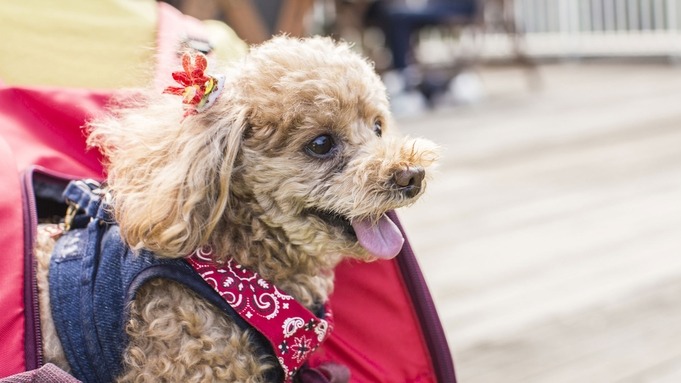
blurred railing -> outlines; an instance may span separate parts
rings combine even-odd
[[[524,42],[526,53],[531,56],[561,56],[565,57],[604,56],[665,56],[673,58],[681,57],[681,0],[516,0],[512,3],[515,22],[519,29],[525,33]],[[498,33],[485,33],[485,53],[490,54],[502,54],[510,48],[508,38]]]
[[[436,29],[422,32],[420,38],[421,43],[417,54],[422,62],[430,63],[449,62],[453,59],[471,56],[486,59],[502,59],[518,57],[566,59],[596,57],[658,57],[667,58],[674,62],[681,62],[681,0],[484,0],[487,5],[483,27],[453,34]]]

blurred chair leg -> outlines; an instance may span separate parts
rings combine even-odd
[[[217,6],[214,0],[183,0],[178,2],[180,11],[186,15],[190,15],[200,20],[214,19],[218,12]]]
[[[501,25],[504,31],[511,41],[514,56],[514,60],[525,68],[528,78],[528,83],[531,89],[541,89],[542,82],[537,63],[527,53],[524,34],[519,26],[514,13],[514,0],[501,0],[502,13],[501,16]]]
[[[285,32],[290,35],[296,37],[305,37],[308,33],[305,24],[305,18],[310,12],[314,4],[314,0],[285,0],[281,9],[276,30]]]
[[[225,18],[228,25],[233,28],[238,35],[249,44],[259,44],[269,39],[270,35],[267,28],[254,4],[249,0],[241,0],[237,1],[231,0],[215,0],[223,12]]]

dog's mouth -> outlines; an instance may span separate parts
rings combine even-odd
[[[395,257],[400,251],[404,242],[404,238],[400,230],[387,214],[383,214],[377,219],[363,218],[365,219],[350,219],[340,214],[316,209],[308,210],[308,212],[320,219],[328,225],[333,227],[337,227],[353,241],[357,241],[364,249],[377,258],[388,259]]]

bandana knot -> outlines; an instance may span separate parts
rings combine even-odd
[[[282,291],[256,273],[242,266],[231,259],[223,265],[217,265],[212,262],[212,251],[208,246],[194,252],[187,260],[192,267],[235,311],[241,317],[263,335],[271,345],[285,376],[285,382],[289,383],[308,358],[324,341],[333,330],[333,318],[329,305],[325,305],[322,317],[318,317],[298,302],[290,295]]]

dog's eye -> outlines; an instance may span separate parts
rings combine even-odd
[[[374,127],[373,129],[375,134],[379,137],[383,136],[382,135],[382,124],[380,120],[376,120],[374,123]]]
[[[333,138],[329,135],[320,135],[307,144],[306,149],[310,154],[317,156],[325,156],[331,152],[335,145]]]

